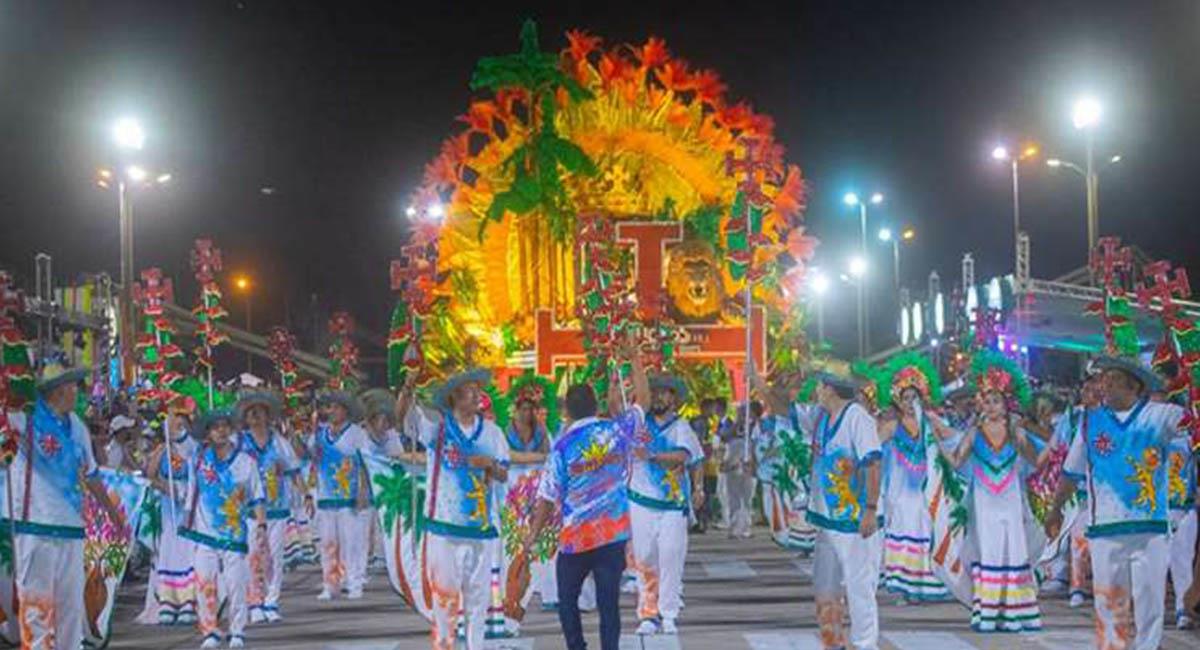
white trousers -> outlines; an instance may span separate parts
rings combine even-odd
[[[249,580],[249,564],[246,553],[216,549],[197,543],[194,564],[197,586],[198,629],[205,638],[221,638],[219,617],[222,595],[226,600],[226,612],[229,623],[228,638],[243,637],[247,618],[246,593]]]
[[[247,599],[249,610],[274,611],[278,612],[284,569],[284,558],[285,538],[287,519],[268,520],[266,532],[256,526],[250,532],[250,543],[249,566],[250,572]]]
[[[717,496],[720,506],[720,518],[717,524],[717,528],[729,528],[731,521],[731,516],[730,501],[728,491],[728,473],[722,470],[718,475],[716,488]]]
[[[632,533],[633,565],[641,579],[639,593],[638,614],[639,620],[658,619],[677,619],[682,605],[682,581],[688,542],[688,521],[685,513],[677,511],[666,511],[649,509],[636,503],[630,503]]]
[[[337,596],[343,586],[350,592],[361,591],[365,583],[367,556],[367,517],[351,508],[318,510],[317,517],[318,533],[320,540],[322,574],[324,586],[333,596]]]
[[[1164,534],[1136,534],[1091,539],[1089,544],[1092,558],[1093,584],[1096,621],[1096,647],[1106,650],[1155,650],[1159,647],[1163,633],[1165,589],[1168,567],[1169,540]]]
[[[433,624],[432,637],[434,650],[451,650],[456,647],[457,618],[461,609],[466,615],[466,638],[468,650],[483,650],[487,613],[491,597],[491,569],[500,545],[496,540],[483,540],[446,537],[426,533],[425,565],[433,600]]]
[[[1169,569],[1175,594],[1175,608],[1177,616],[1184,613],[1184,596],[1193,582],[1194,559],[1197,537],[1197,511],[1192,509],[1185,511],[1172,511],[1171,516],[1173,535],[1171,539]]]
[[[751,530],[752,518],[751,505],[755,488],[755,477],[748,473],[729,473],[726,483],[726,490],[729,502],[729,522],[732,536],[748,536]]]
[[[847,533],[818,529],[814,552],[813,576],[818,625],[822,643],[825,648],[851,647],[861,650],[875,650],[878,646],[879,629],[877,605],[875,597],[882,555],[882,533],[877,531],[872,537],[864,539],[857,533]],[[848,607],[850,620],[850,635],[847,643],[843,628],[843,618]]]
[[[15,576],[19,600],[18,617],[22,648],[38,650],[73,649],[80,648],[84,638],[86,612],[84,600],[85,581],[82,539],[61,539],[22,534],[15,535],[16,568]]]

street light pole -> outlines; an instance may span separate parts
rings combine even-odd
[[[1011,164],[1012,172],[1013,217],[1014,239],[1014,270],[1016,269],[1017,261],[1019,257],[1020,239],[1020,202],[1019,179],[1019,156],[1012,156]]]
[[[860,358],[865,357],[870,346],[869,339],[869,316],[867,312],[866,300],[865,275],[857,282],[857,316],[859,335],[858,354]],[[865,202],[860,202],[860,256],[866,261],[866,233],[867,213]]]
[[[251,293],[248,289],[245,293],[246,325],[246,329],[247,333],[252,333],[252,300]],[[247,355],[247,374],[253,374],[253,356],[248,350]]]
[[[121,353],[122,359],[122,376],[127,377],[132,385],[134,361],[133,360],[136,323],[136,316],[133,298],[133,244],[132,203],[126,180],[122,178],[118,182],[120,269],[121,288],[120,303]]]
[[[1088,129],[1086,135],[1086,182],[1087,216],[1088,249],[1089,257],[1092,250],[1094,250],[1098,240],[1099,229],[1098,212],[1098,180],[1094,164],[1094,138],[1092,129]]]
[[[893,235],[892,239],[893,257],[893,267],[894,289],[899,297],[900,283],[900,258],[899,237]]]

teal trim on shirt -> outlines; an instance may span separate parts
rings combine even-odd
[[[178,531],[179,536],[205,546],[219,550],[228,551],[244,554],[248,552],[248,543],[216,538],[190,529],[181,527]]]
[[[21,534],[60,539],[85,539],[85,531],[83,527],[63,526],[26,521],[15,521],[10,523],[17,534]],[[0,519],[0,527],[7,528],[10,524],[9,519]]]
[[[337,510],[349,508],[353,508],[356,502],[352,499],[318,499],[317,504],[317,508],[321,510]]]
[[[283,508],[281,509],[270,509],[266,511],[266,518],[269,520],[280,520],[289,518],[291,513],[290,509]]]
[[[680,503],[662,500],[657,499],[643,495],[631,489],[629,491],[629,500],[634,503],[653,510],[687,512],[688,508],[686,503]]]
[[[1164,520],[1135,520],[1131,521],[1122,521],[1106,524],[1093,525],[1088,527],[1085,533],[1085,538],[1100,538],[1124,535],[1143,534],[1165,534],[1169,532],[1169,523]]]
[[[828,530],[845,533],[858,533],[860,525],[859,520],[835,520],[815,512],[809,511],[806,514],[806,521],[814,526]],[[879,529],[882,529],[884,524],[884,518],[881,514],[877,517]]]
[[[499,536],[497,529],[491,526],[483,528],[453,524],[431,519],[423,521],[426,532],[445,537],[454,537],[472,539],[495,539]]]

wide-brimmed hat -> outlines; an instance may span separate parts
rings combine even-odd
[[[367,418],[372,418],[380,414],[386,415],[390,418],[394,411],[396,400],[392,393],[386,389],[380,388],[374,388],[365,391],[359,395],[359,400],[365,408]]]
[[[108,430],[111,433],[116,433],[122,430],[137,427],[137,422],[135,419],[123,414],[118,414],[109,421]]]
[[[194,436],[198,439],[202,440],[208,435],[208,430],[216,423],[221,420],[227,420],[232,427],[235,422],[235,415],[232,410],[225,408],[216,408],[205,413],[196,419],[192,430]]]
[[[340,390],[333,390],[327,391],[319,395],[318,400],[320,405],[338,404],[344,407],[347,411],[349,420],[353,421],[362,420],[364,410],[361,403],[355,396],[348,392]]]
[[[440,408],[449,408],[449,397],[460,387],[469,383],[477,383],[483,386],[490,382],[491,374],[487,369],[476,368],[464,371],[451,376],[436,390],[434,397],[434,404]]]
[[[662,373],[652,375],[649,380],[651,390],[665,389],[670,390],[675,393],[677,399],[681,402],[687,401],[689,393],[686,383],[680,378],[674,375]]]
[[[834,388],[840,388],[853,391],[856,391],[864,385],[863,381],[857,378],[840,374],[827,370],[820,370],[812,373],[811,378],[818,382]]]
[[[68,384],[78,384],[85,380],[90,372],[84,368],[72,368],[56,363],[49,363],[42,368],[38,377],[37,388],[40,393],[46,394],[61,386]]]
[[[278,419],[282,411],[282,404],[278,397],[272,392],[264,390],[250,390],[242,393],[239,397],[236,406],[236,411],[240,419],[244,419],[247,411],[251,408],[257,406],[264,406],[268,411],[268,417],[272,420]]]
[[[1110,356],[1102,356],[1092,361],[1090,366],[1093,372],[1102,372],[1108,370],[1117,370],[1122,371],[1138,380],[1148,392],[1153,392],[1163,390],[1163,382],[1160,376],[1144,365],[1134,360]]]

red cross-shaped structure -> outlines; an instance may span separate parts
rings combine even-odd
[[[762,182],[779,183],[780,175],[775,161],[778,156],[777,151],[768,145],[764,146],[762,142],[754,138],[744,137],[739,140],[745,149],[745,158],[737,159],[733,152],[727,152],[725,160],[725,175],[732,177],[741,172],[744,176],[738,184],[738,188],[750,205],[761,208],[771,205],[771,199],[762,190]],[[762,175],[761,181],[759,177],[760,171]],[[736,218],[745,215],[735,215]]]
[[[190,264],[198,282],[205,284],[214,281],[216,273],[220,272],[223,268],[221,250],[215,247],[210,239],[196,239],[190,255]]]
[[[173,286],[170,278],[164,278],[160,269],[155,267],[141,271],[142,282],[134,282],[133,292],[135,301],[141,305],[145,314],[149,316],[162,316],[164,303],[173,301]]]
[[[12,279],[8,272],[0,271],[0,329],[8,329],[15,326],[15,316],[24,311],[24,300],[20,291],[13,287]]]
[[[336,312],[331,317],[329,323],[329,332],[335,336],[348,336],[353,332],[354,326],[353,318],[346,312]]]
[[[272,329],[267,339],[269,351],[273,360],[277,366],[282,366],[287,361],[291,359],[295,344],[295,338],[287,329],[277,326]]]
[[[1129,247],[1121,247],[1119,237],[1102,237],[1098,242],[1090,257],[1089,265],[1093,273],[1098,274],[1107,288],[1111,291],[1119,288],[1118,272],[1130,272],[1133,267],[1133,253]]]
[[[1162,260],[1144,266],[1143,286],[1137,289],[1138,300],[1143,309],[1149,309],[1155,297],[1159,300],[1164,318],[1170,319],[1175,317],[1180,308],[1174,299],[1187,299],[1192,294],[1185,268],[1175,268],[1172,276],[1172,268],[1170,262]]]

